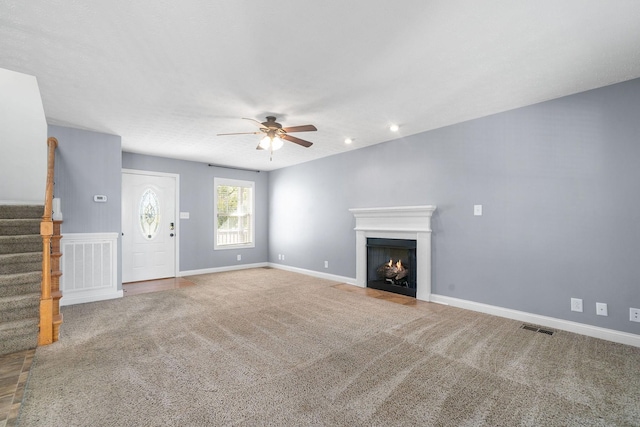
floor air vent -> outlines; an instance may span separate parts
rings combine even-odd
[[[552,336],[555,332],[547,329],[539,328],[535,326],[525,324],[521,326],[521,329],[537,332],[545,334],[550,335]]]

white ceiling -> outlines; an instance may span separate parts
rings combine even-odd
[[[356,0],[352,1],[284,0],[256,1],[156,0],[0,0],[0,67],[37,76],[48,123],[120,135],[124,151],[156,155],[254,169],[271,170],[598,87],[640,77],[640,0],[464,0]],[[271,113],[285,126],[316,124],[318,132],[294,134],[315,143],[308,149],[286,142],[270,162],[268,152],[256,151],[257,135],[215,136],[219,133],[257,130],[245,117],[261,120]],[[398,135],[387,130],[391,122],[401,125]],[[343,143],[347,136],[355,141],[350,146]]]

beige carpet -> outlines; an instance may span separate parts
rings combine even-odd
[[[257,269],[190,277],[198,286],[103,302],[64,307],[65,321],[58,344],[38,348],[18,422],[18,426],[147,426],[304,425],[386,426],[403,425],[440,426],[581,426],[640,425],[640,349],[559,331],[553,336],[520,329],[522,323],[434,304],[409,307],[337,289],[332,282],[274,269]]]

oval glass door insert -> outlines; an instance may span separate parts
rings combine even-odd
[[[154,238],[158,231],[160,223],[160,214],[158,197],[154,191],[149,188],[143,192],[139,206],[140,230],[145,239],[150,240]]]

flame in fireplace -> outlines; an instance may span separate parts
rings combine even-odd
[[[395,263],[395,268],[398,270],[403,270],[404,268],[404,267],[400,259]],[[389,267],[394,267],[394,264],[392,259],[390,259],[390,260],[386,265]]]
[[[403,264],[401,259],[399,259],[394,263],[393,259],[390,259],[388,263],[382,264],[376,271],[379,278],[384,280],[393,284],[400,284],[406,286],[407,281],[407,277],[409,274],[409,270]]]

